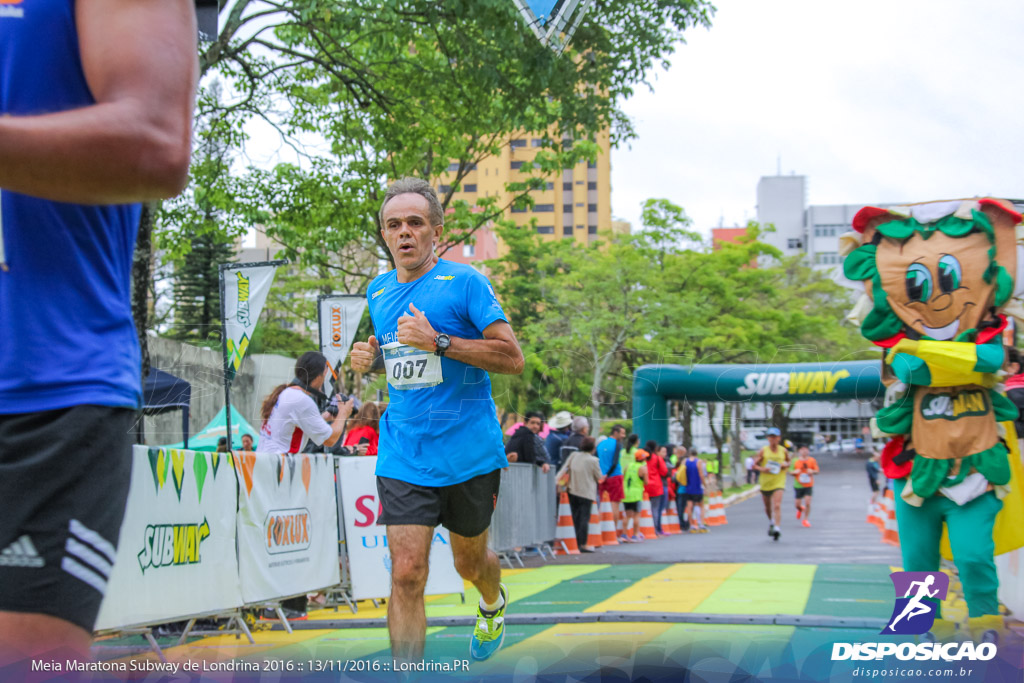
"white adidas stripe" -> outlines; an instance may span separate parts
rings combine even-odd
[[[90,565],[99,574],[105,579],[108,578],[112,570],[112,564],[104,559],[104,557],[87,546],[79,542],[72,537],[69,537],[66,542],[65,551],[71,556],[84,561]]]
[[[62,560],[62,569],[77,578],[91,586],[101,593],[105,593],[107,585],[107,581],[102,578],[94,571],[70,557],[66,556]]]
[[[76,519],[70,519],[69,531],[80,540],[92,546],[96,549],[104,554],[111,565],[116,561],[116,550],[113,545],[96,532],[88,528]]]

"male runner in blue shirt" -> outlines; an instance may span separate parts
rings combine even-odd
[[[141,399],[139,348],[130,307],[130,272],[142,201],[176,195],[185,184],[191,149],[191,128],[197,72],[195,8],[190,0],[4,0],[0,10],[0,502],[0,664],[57,649],[62,656],[88,657],[94,623],[113,563],[129,485],[132,427]]]
[[[524,362],[522,351],[486,277],[471,267],[439,259],[434,250],[443,230],[443,210],[434,190],[422,179],[405,178],[389,186],[379,214],[383,237],[397,267],[373,280],[368,290],[369,308],[376,335],[353,345],[351,366],[358,372],[384,370],[389,384],[389,404],[380,421],[377,483],[392,561],[392,594],[388,604],[388,625],[394,657],[405,660],[422,659],[426,627],[424,597],[433,527],[442,523],[450,532],[455,567],[481,594],[477,623],[471,643],[471,657],[480,660],[491,656],[503,642],[507,589],[500,581],[500,566],[496,555],[487,548],[487,532],[497,499],[501,468],[508,466],[487,373],[521,374]]]

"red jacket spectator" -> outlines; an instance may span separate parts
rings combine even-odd
[[[366,402],[360,409],[357,417],[349,420],[348,429],[343,442],[343,446],[352,447],[357,446],[363,438],[368,439],[368,446],[365,455],[375,457],[378,453],[378,444],[379,434],[378,429],[381,412],[380,406],[372,402]]]
[[[645,490],[649,498],[653,498],[662,496],[664,492],[663,480],[668,474],[668,468],[663,458],[656,453],[652,453],[646,464],[648,473]]]

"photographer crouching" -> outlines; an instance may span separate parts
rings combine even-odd
[[[352,413],[354,401],[351,397],[339,404],[337,395],[329,402],[322,390],[326,376],[330,370],[325,355],[315,351],[308,351],[299,358],[294,369],[295,379],[274,389],[263,402],[261,410],[262,422],[258,453],[300,453],[309,441],[329,447],[338,442],[343,435],[346,421]],[[282,609],[289,620],[306,619],[307,597],[303,595],[282,601]],[[262,616],[266,619],[277,619],[276,615],[270,609]],[[319,406],[326,404],[326,408],[322,413]]]

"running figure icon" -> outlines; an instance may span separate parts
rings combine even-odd
[[[887,627],[890,631],[895,632],[895,624],[905,617],[908,621],[917,616],[931,613],[934,608],[922,602],[923,597],[934,598],[940,593],[938,587],[934,591],[928,590],[934,583],[934,576],[929,574],[924,580],[911,582],[904,598],[910,598],[903,610]],[[915,596],[910,594],[915,590],[915,586],[918,587]]]

